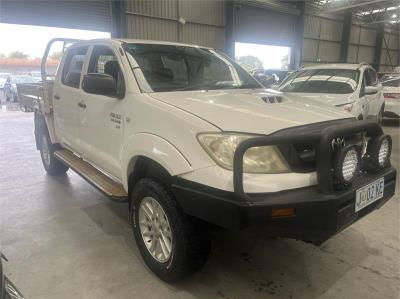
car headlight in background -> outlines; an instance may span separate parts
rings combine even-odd
[[[229,170],[233,170],[233,162],[235,150],[239,144],[245,140],[256,137],[256,135],[229,133],[205,133],[197,135],[199,142],[212,159],[220,166]],[[243,158],[243,171],[246,173],[275,173],[290,172],[289,167],[279,151],[275,146],[262,146],[260,147],[254,147],[247,150]]]
[[[348,146],[338,150],[336,155],[335,166],[335,175],[339,182],[344,185],[348,185],[350,183],[356,178],[360,168],[361,156],[359,147],[353,146]]]
[[[378,138],[371,140],[368,144],[367,150],[369,166],[369,170],[374,172],[381,169],[387,167],[390,162],[390,157],[392,149],[392,140],[390,135],[383,135]]]

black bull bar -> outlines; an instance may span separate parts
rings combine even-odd
[[[303,143],[314,143],[316,147],[316,153],[317,179],[318,191],[323,194],[327,194],[334,191],[333,177],[331,171],[333,167],[332,162],[332,156],[333,152],[332,143],[333,139],[339,137],[345,138],[356,134],[365,132],[370,138],[375,138],[383,134],[382,128],[376,120],[363,120],[329,126],[322,129],[318,133],[290,134],[285,134],[284,136],[274,135],[262,137],[257,137],[245,140],[238,145],[234,153],[233,170],[233,183],[235,195],[244,200],[250,200],[250,197],[244,192],[243,181],[243,156],[249,148],[262,146],[266,146]]]

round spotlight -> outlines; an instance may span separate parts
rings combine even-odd
[[[347,185],[353,181],[357,176],[357,174],[360,168],[360,153],[359,149],[355,146],[350,146],[343,148],[338,151],[336,156],[335,171],[335,175],[338,181],[343,185]]]
[[[388,158],[388,157],[390,154],[390,150],[389,139],[385,138],[382,142],[379,149],[378,154],[378,162],[381,167],[383,167],[387,164]]]
[[[390,158],[392,147],[392,140],[390,135],[383,135],[369,141],[367,151],[369,163],[368,167],[370,171],[377,171],[388,166],[390,162]]]

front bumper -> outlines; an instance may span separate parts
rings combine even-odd
[[[185,213],[222,227],[235,230],[250,227],[264,227],[270,236],[276,236],[293,238],[319,244],[384,204],[394,195],[396,182],[396,170],[391,167],[374,174],[368,174],[355,181],[350,189],[324,194],[320,193],[317,186],[303,188],[273,193],[249,194],[250,201],[242,201],[232,192],[212,188],[196,183],[182,179],[177,179],[172,185],[172,190]],[[382,177],[385,179],[384,196],[356,213],[355,204],[356,190]],[[293,208],[296,216],[277,218],[271,217],[271,210],[284,208]]]
[[[331,125],[322,128],[313,129],[309,127],[296,127],[267,136],[248,139],[239,144],[234,153],[233,170],[233,192],[216,189],[177,177],[172,185],[173,193],[186,213],[199,218],[226,228],[238,229],[251,226],[262,226],[267,228],[271,235],[294,238],[317,243],[321,243],[336,233],[383,204],[395,194],[396,170],[391,167],[379,170],[373,169],[369,161],[370,157],[366,154],[362,161],[362,174],[352,184],[344,189],[337,188],[334,177],[335,166],[333,158],[336,150],[333,144],[334,139],[354,136],[356,134],[366,134],[370,142],[377,138],[381,138],[383,131],[375,120],[364,120]],[[317,185],[271,193],[246,193],[244,189],[243,170],[243,156],[248,149],[253,147],[288,144],[309,143],[313,143],[316,149],[316,161]],[[384,176],[385,187],[383,197],[356,213],[355,208],[356,191],[360,188]],[[295,213],[289,217],[273,218],[271,212],[277,209],[291,209]]]

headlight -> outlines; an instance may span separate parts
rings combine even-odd
[[[211,134],[206,133],[204,134],[199,134],[198,139],[200,143],[205,150],[216,163],[222,167],[229,170],[233,170],[233,160],[235,151],[238,145],[243,141],[247,139],[256,137],[258,136],[253,135],[229,133],[217,133]],[[259,147],[254,147],[247,150],[243,158],[243,171],[246,173],[280,173],[289,171],[289,167],[275,146],[263,146]]]

